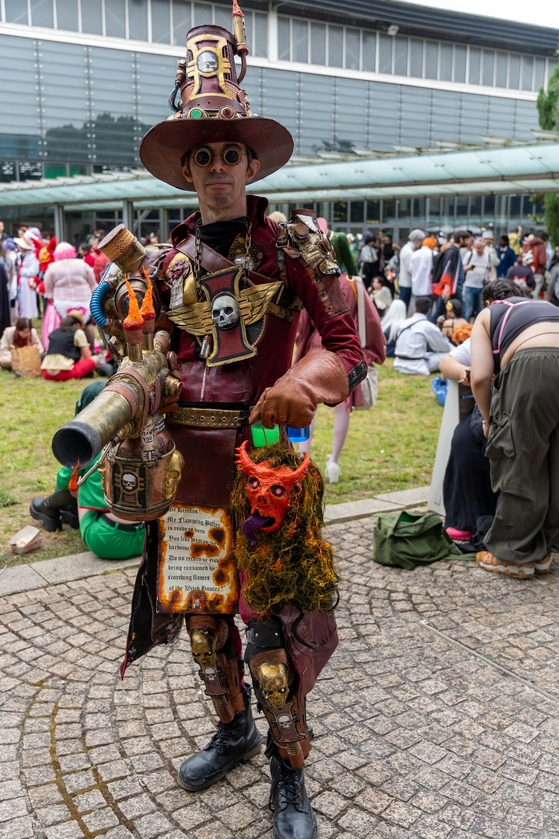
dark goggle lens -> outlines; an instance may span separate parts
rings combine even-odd
[[[241,159],[241,152],[236,148],[232,147],[225,150],[223,157],[224,162],[229,165],[235,165],[239,163]]]
[[[195,161],[197,165],[202,167],[207,166],[211,162],[212,158],[210,152],[206,149],[199,149],[195,154]]]

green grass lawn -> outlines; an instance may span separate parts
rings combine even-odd
[[[326,486],[326,504],[366,498],[379,493],[425,485],[430,479],[442,413],[431,390],[429,378],[394,374],[392,359],[379,368],[379,397],[376,407],[369,411],[353,411],[348,440],[340,461],[340,483]],[[51,451],[51,440],[55,431],[73,416],[76,401],[84,386],[83,382],[48,383],[42,379],[29,380],[20,379],[5,371],[0,371],[0,407],[3,420],[0,446],[0,566],[9,561],[8,539],[26,524],[35,524],[28,512],[30,501],[36,495],[46,495],[53,491],[58,465]],[[43,534],[43,548],[22,557],[26,561],[34,561],[86,550],[78,532],[65,527],[63,533]],[[318,413],[311,455],[322,469],[331,450],[333,415],[332,409],[321,407]]]

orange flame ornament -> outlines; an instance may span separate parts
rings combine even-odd
[[[79,458],[73,470],[68,486],[69,491],[73,492],[77,492],[79,488],[78,485],[79,474],[78,474],[80,467],[80,461]]]
[[[135,292],[130,283],[127,276],[125,277],[125,281],[129,296],[129,307],[128,314],[122,325],[126,331],[129,329],[134,330],[143,327],[144,320],[140,311],[137,298]]]

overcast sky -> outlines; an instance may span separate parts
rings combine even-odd
[[[530,4],[522,0],[467,0],[431,0],[405,0],[405,2],[412,2],[416,5],[422,5],[444,9],[451,9],[456,11],[473,13],[487,16],[557,28],[559,29],[559,4],[550,2]]]

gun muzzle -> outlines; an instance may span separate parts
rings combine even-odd
[[[123,427],[132,419],[133,411],[130,402],[119,393],[112,391],[102,391],[93,402],[81,411],[76,418],[57,431],[52,442],[52,450],[57,460],[66,467],[73,468],[79,462],[82,468],[91,462],[108,442],[112,440]]]

